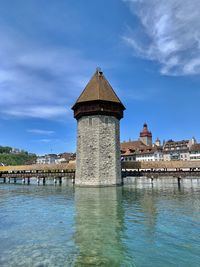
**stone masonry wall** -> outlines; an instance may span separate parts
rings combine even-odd
[[[93,186],[101,186],[121,184],[121,174],[120,151],[119,124],[119,120],[114,117],[110,116],[98,115],[92,116],[86,116],[82,117],[78,120],[77,139],[77,146],[76,169],[76,175],[75,184],[84,186],[88,185]]]

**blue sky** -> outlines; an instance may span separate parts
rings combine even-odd
[[[174,139],[178,140],[187,139],[193,136],[200,142],[200,125],[199,121],[200,113],[199,105],[200,93],[200,0],[103,0],[99,1],[93,0],[56,0],[0,0],[0,125],[1,129],[0,140],[0,145],[8,145],[40,154],[49,153],[58,153],[66,151],[75,151],[76,145],[76,122],[71,111],[71,107],[95,71],[96,67],[100,67],[126,107],[125,115],[121,122],[121,140],[137,139],[144,122],[147,122],[155,140],[158,136],[162,140]]]

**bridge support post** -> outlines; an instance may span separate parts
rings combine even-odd
[[[6,183],[6,178],[4,177],[3,179],[3,183]]]
[[[58,184],[57,183],[57,179],[55,177],[54,179],[54,185]]]
[[[30,183],[30,178],[28,176],[27,181],[28,186]]]
[[[45,177],[43,177],[42,182],[43,180],[43,185],[45,185],[46,181]]]
[[[63,184],[62,183],[62,177],[59,177],[59,185]]]
[[[180,188],[181,184],[181,177],[180,175],[177,179],[178,183],[178,187]]]
[[[72,183],[74,186],[75,182],[75,172],[72,176]]]
[[[15,184],[17,180],[15,176],[14,181]]]

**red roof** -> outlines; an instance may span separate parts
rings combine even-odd
[[[121,150],[124,151],[131,150],[135,150],[133,151],[144,148],[148,147],[141,141],[139,140],[137,141],[133,141],[125,142],[121,143]]]
[[[192,145],[192,146],[190,150],[191,151],[200,151],[200,144],[196,144]]]
[[[148,130],[148,127],[146,123],[144,123],[143,128],[143,129],[140,133],[140,137],[152,137],[152,133]]]
[[[155,147],[145,145],[143,142],[139,141],[132,141],[128,142],[125,142],[121,143],[121,154],[124,156],[140,154],[152,154],[157,151],[161,151],[161,148],[156,146],[153,146]]]

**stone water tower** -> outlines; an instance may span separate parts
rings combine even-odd
[[[100,69],[97,69],[95,73],[81,94],[72,108],[74,112],[74,116],[77,120],[77,144],[76,167],[76,171],[75,184],[81,186],[108,186],[121,184],[122,180],[121,178],[120,143],[120,119],[123,118],[123,112],[125,108]]]

